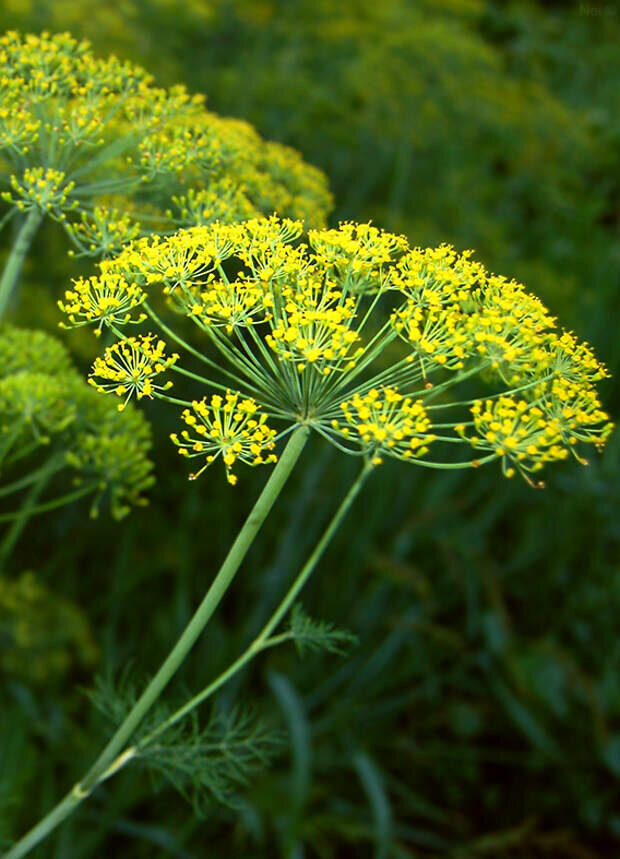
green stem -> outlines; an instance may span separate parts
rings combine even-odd
[[[30,507],[28,511],[28,516],[38,515],[58,508],[81,498],[90,493],[97,487],[97,483],[89,483],[87,485],[37,506]],[[23,516],[23,511],[19,511],[12,513],[0,514],[0,523],[18,520]]]
[[[170,727],[182,719],[192,710],[212,695],[259,653],[290,639],[291,635],[287,633],[272,637],[272,633],[277,627],[287,613],[319,562],[326,549],[367,479],[373,467],[366,463],[349,490],[302,569],[297,576],[284,597],[258,636],[235,662],[211,683],[179,709],[140,742],[137,752]]]
[[[75,808],[82,800],[74,789],[35,827],[9,850],[4,855],[1,859],[19,859],[27,854],[44,838],[60,824]]]
[[[0,443],[0,465],[1,467],[10,453],[14,443],[22,431],[25,421],[23,418],[19,420],[15,420],[11,429]]]
[[[22,266],[36,232],[44,216],[39,209],[33,208],[24,219],[5,265],[0,282],[0,320],[3,317],[19,278]]]
[[[0,487],[0,497],[4,497],[26,488],[39,480],[42,476],[51,474],[61,469],[65,462],[64,454],[52,458],[42,466],[21,478],[9,484],[5,484]]]
[[[19,481],[12,485],[22,488],[31,483],[33,484],[25,498],[17,517],[0,544],[0,568],[5,564],[28,521],[36,509],[37,501],[51,478],[60,467],[58,457],[53,457],[45,465],[27,478],[28,482]]]
[[[245,382],[233,373],[222,367],[189,344],[178,335],[168,326],[164,323],[147,302],[144,302],[143,307],[149,316],[173,342],[205,364],[230,378],[234,379],[236,383],[243,386]],[[206,380],[201,377],[201,381],[213,384],[211,380]],[[123,337],[120,333],[115,330],[118,336]]]
[[[20,859],[45,838],[86,798],[99,782],[111,775],[128,759],[128,751],[122,751],[137,727],[173,677],[208,622],[232,581],[263,523],[284,486],[303,449],[310,431],[307,426],[300,426],[294,431],[270,477],[239,533],[203,600],[170,653],[114,735],[85,776],[56,807],[5,854],[4,859]]]

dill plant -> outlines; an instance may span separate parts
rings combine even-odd
[[[10,31],[0,38],[0,180],[5,188],[1,196],[7,207],[2,224],[17,218],[16,236],[0,279],[0,318],[4,313],[37,230],[46,217],[63,224],[77,256],[110,256],[128,241],[148,232],[172,230],[184,225],[237,220],[276,210],[321,226],[332,204],[324,176],[288,147],[264,141],[249,124],[239,120],[223,118],[205,109],[203,96],[189,94],[183,86],[157,87],[146,70],[112,56],[102,59],[93,54],[88,43],[64,34],[23,35]]]
[[[204,96],[190,94],[181,86],[158,88],[146,70],[112,56],[101,60],[93,54],[88,43],[74,39],[70,34],[26,34],[8,32],[0,38],[0,181],[5,209],[0,225],[15,224],[14,236],[0,278],[0,320],[5,314],[36,234],[44,218],[55,220],[63,226],[77,256],[106,258],[142,234],[171,230],[180,225],[233,221],[276,209],[321,225],[332,203],[324,176],[289,148],[262,140],[248,123],[218,116],[204,109]],[[83,385],[59,358],[49,338],[5,329],[0,337],[3,354],[2,405],[4,467],[23,457],[13,449],[26,425],[34,435],[26,447],[30,461],[47,437],[70,439],[75,448],[64,447],[61,465],[92,472],[91,478],[71,493],[32,507],[32,512],[43,512],[82,495],[112,491],[113,510],[118,515],[128,507],[119,487],[150,482],[139,466],[147,442],[142,418],[130,410],[125,421],[114,415]],[[91,425],[101,427],[102,438],[96,444],[75,429]],[[13,511],[0,514],[0,520],[25,523],[30,515]],[[23,376],[11,372],[12,349],[22,362]],[[29,475],[9,484],[17,489],[30,486]],[[104,432],[109,433],[107,450],[103,443]],[[114,305],[113,287],[107,299]],[[135,450],[136,463],[129,462]]]
[[[412,248],[406,239],[367,224],[343,223],[336,229],[310,231],[304,242],[301,222],[274,216],[233,224],[214,224],[134,241],[115,258],[101,262],[99,275],[76,281],[60,304],[70,325],[106,329],[118,339],[95,361],[89,381],[99,392],[117,398],[121,414],[131,399],[154,398],[179,409],[182,428],[171,436],[182,458],[197,462],[189,478],[195,480],[220,461],[230,484],[236,484],[238,465],[275,465],[266,484],[194,616],[147,688],[122,711],[118,729],[90,770],[57,807],[6,854],[11,859],[25,855],[102,782],[131,761],[145,760],[165,749],[165,738],[248,662],[267,649],[289,641],[338,650],[348,637],[306,617],[295,601],[342,520],[374,470],[390,457],[431,470],[475,469],[495,463],[508,479],[520,475],[533,487],[542,487],[538,474],[546,464],[572,457],[584,465],[583,446],[603,447],[612,427],[598,400],[596,382],[608,375],[588,345],[560,327],[542,303],[519,283],[491,273],[468,252],[458,253],[448,245],[428,249]],[[303,451],[310,432],[318,434],[344,454],[359,458],[359,472],[304,566],[257,637],[232,665],[175,711],[143,723],[217,607]],[[187,321],[197,330],[197,338],[186,337]],[[164,754],[161,766],[169,770],[172,759]]]
[[[91,515],[96,516],[102,503],[108,504],[115,518],[122,518],[133,506],[145,503],[144,493],[153,483],[152,464],[148,457],[151,444],[150,429],[143,415],[133,408],[122,412],[102,401],[77,372],[66,349],[54,338],[42,332],[22,330],[5,324],[0,331],[0,521],[9,526],[0,543],[0,564],[5,565],[17,540],[31,517],[56,509],[77,499],[91,497]]]
[[[65,33],[22,34],[11,31],[0,37],[0,196],[4,205],[0,228],[13,227],[0,280],[0,320],[5,316],[40,226],[46,219],[60,223],[76,257],[108,257],[129,241],[157,231],[170,231],[181,225],[233,221],[276,209],[321,225],[332,204],[324,175],[288,147],[262,140],[250,124],[206,111],[203,96],[189,94],[183,86],[158,87],[146,70],[113,57],[97,58],[88,44]],[[0,342],[0,522],[5,529],[0,542],[0,563],[4,568],[30,518],[88,497],[93,517],[105,501],[116,518],[122,517],[135,505],[144,503],[143,492],[153,484],[149,428],[142,415],[131,407],[121,413],[84,384],[62,346],[42,332],[21,331],[2,324]]]

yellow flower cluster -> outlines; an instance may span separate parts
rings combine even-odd
[[[549,337],[543,353],[537,353],[537,363],[543,362],[545,368],[563,378],[576,383],[592,385],[596,382],[609,377],[610,375],[606,367],[596,357],[588,344],[579,340],[572,332],[563,331],[559,335],[555,333]]]
[[[143,312],[134,317],[132,311],[143,303],[146,297],[145,291],[134,282],[127,282],[121,275],[103,272],[99,277],[81,278],[73,281],[73,288],[65,292],[65,301],[58,301],[58,306],[68,317],[71,327],[78,327],[90,324],[98,324],[95,333],[99,336],[103,325],[120,325],[143,322],[146,316]]]
[[[100,393],[112,393],[125,399],[118,407],[119,411],[123,410],[133,395],[140,399],[144,397],[152,398],[155,391],[164,391],[171,387],[172,382],[168,381],[162,385],[154,384],[153,379],[175,364],[179,357],[176,353],[166,357],[164,341],[157,339],[151,334],[123,339],[106,349],[103,357],[97,357],[94,362],[89,381]]]
[[[140,236],[141,225],[130,212],[104,206],[95,206],[91,212],[83,211],[79,220],[72,223],[67,223],[66,229],[78,251],[77,256],[101,255],[107,257],[119,252],[123,246]]]
[[[75,187],[75,182],[67,180],[65,173],[51,168],[34,167],[25,169],[21,177],[13,175],[9,178],[13,192],[7,191],[2,194],[2,199],[6,202],[13,204],[20,211],[25,212],[35,208],[63,221],[66,216],[65,212],[77,206],[77,201],[71,201],[70,196]]]
[[[471,260],[471,250],[458,255],[450,245],[443,245],[436,249],[414,250],[400,260],[391,279],[391,285],[406,295],[408,300],[392,314],[392,325],[399,336],[412,347],[410,360],[419,361],[425,374],[433,362],[451,370],[462,370],[468,360],[480,359],[509,383],[516,383],[531,370],[537,372],[552,365],[552,351],[559,349],[558,340],[567,341],[567,335],[558,336],[553,330],[557,323],[539,299],[529,293],[516,281],[488,273],[480,263]]]
[[[286,255],[291,249],[286,246],[298,239],[302,234],[304,226],[302,222],[297,220],[274,215],[268,218],[256,218],[237,226],[235,251],[249,267],[255,266],[259,268],[268,260],[271,267],[282,254],[286,260]]]
[[[309,231],[309,243],[315,253],[315,257],[320,266],[333,271],[340,279],[346,279],[359,287],[372,283],[374,290],[378,289],[382,282],[381,274],[383,267],[399,258],[409,246],[405,237],[388,233],[368,223],[343,222],[337,229]]]
[[[523,473],[540,471],[546,462],[564,459],[569,455],[568,449],[562,445],[562,431],[558,421],[547,416],[541,407],[522,398],[511,396],[501,396],[493,400],[476,401],[471,408],[475,429],[481,435],[468,437],[468,441],[477,449],[494,451],[501,458],[505,475],[511,478],[515,473],[515,467]],[[462,424],[454,429],[465,438],[466,429]]]
[[[405,460],[422,457],[429,451],[429,444],[436,440],[431,431],[431,421],[421,401],[404,396],[394,387],[385,387],[381,389],[372,388],[365,396],[357,394],[351,399],[340,404],[345,424],[336,419],[332,420],[332,428],[346,439],[356,438],[370,453],[373,464],[382,463],[381,453],[385,453]]]
[[[492,368],[499,371],[509,382],[517,382],[523,373],[533,368],[538,372],[540,368],[541,348],[555,324],[555,320],[539,299],[527,292],[521,284],[497,275],[488,275],[474,293],[475,310],[467,320],[466,329],[476,353],[488,361]]]
[[[263,300],[263,291],[250,281],[242,279],[232,282],[214,279],[212,274],[207,280],[205,288],[186,287],[180,300],[183,307],[187,307],[191,316],[205,326],[224,327],[229,335],[236,326],[247,326],[265,321],[268,315]]]
[[[242,223],[202,225],[182,230],[168,236],[150,236],[131,243],[113,259],[104,261],[100,266],[102,272],[122,274],[126,279],[148,284],[161,284],[166,294],[181,294],[187,289],[198,286],[207,286],[216,275],[218,267],[233,256],[251,270],[243,276],[255,275],[258,282],[269,281],[295,274],[300,269],[299,254],[288,245],[302,234],[303,224],[299,221],[274,217],[251,219]]]
[[[25,444],[34,441],[38,444],[48,444],[51,437],[66,428],[75,419],[75,408],[67,396],[66,384],[62,375],[51,375],[41,372],[33,372],[23,369],[0,378],[0,431],[1,449],[6,450],[12,444]]]
[[[243,186],[239,185],[229,177],[224,176],[220,179],[212,182],[208,188],[195,189],[191,187],[184,195],[176,195],[172,197],[172,207],[167,212],[167,217],[179,226],[195,225],[199,226],[212,224],[219,222],[239,221],[249,219],[257,215],[257,211],[248,198]]]
[[[363,454],[377,461],[383,452],[435,468],[471,467],[481,462],[471,458],[471,447],[489,451],[483,461],[502,458],[506,473],[517,468],[524,474],[564,455],[582,441],[601,446],[609,433],[608,419],[600,406],[593,384],[608,374],[588,346],[560,328],[542,303],[517,282],[491,274],[466,251],[460,255],[449,245],[424,250],[408,248],[406,240],[367,224],[346,223],[333,230],[311,231],[307,242],[301,241],[302,223],[275,216],[231,224],[200,225],[169,236],[135,240],[114,259],[103,262],[89,294],[112,277],[118,308],[88,307],[100,324],[113,324],[140,304],[155,321],[159,320],[147,296],[157,283],[173,308],[196,325],[219,356],[215,362],[206,348],[194,349],[174,334],[175,340],[217,375],[207,379],[185,371],[187,377],[221,386],[232,378],[238,391],[247,391],[269,417],[310,425],[336,445],[355,442]],[[448,412],[445,423],[430,422],[431,409],[457,409],[466,404],[451,399],[451,387],[473,378],[496,387],[488,401],[477,396],[473,422]],[[80,324],[80,299],[65,302],[73,324]],[[423,459],[433,441],[433,450],[446,452],[445,460]],[[194,455],[195,438],[181,444],[187,455]],[[465,448],[470,452],[466,462],[457,453]],[[427,408],[426,397],[442,398]]]
[[[535,400],[529,400],[521,396],[507,395],[474,403],[471,409],[475,431],[480,434],[467,437],[465,425],[456,426],[456,432],[470,442],[474,448],[493,451],[501,458],[504,472],[509,477],[513,476],[517,468],[529,481],[526,472],[538,472],[548,462],[567,458],[571,452],[585,465],[586,461],[580,458],[574,448],[578,441],[593,443],[598,447],[602,447],[612,428],[594,393],[562,380],[554,380],[550,389]]]
[[[508,382],[516,384],[533,374],[538,376],[544,371],[569,374],[570,378],[592,382],[605,377],[606,371],[587,344],[581,343],[569,332],[556,332],[556,322],[540,300],[526,291],[524,286],[513,280],[488,273],[481,264],[471,260],[470,250],[459,255],[447,244],[436,249],[414,250],[403,257],[390,277],[392,286],[408,296],[406,303],[394,311],[392,318],[393,329],[412,347],[411,360],[418,360],[426,373],[429,363],[434,362],[448,369],[461,370],[468,360],[480,358]]]
[[[472,291],[486,277],[484,267],[470,259],[471,250],[459,255],[451,246],[445,244],[433,249],[412,249],[400,259],[391,275],[391,286],[407,296],[405,303],[394,311],[391,319],[394,330],[413,348],[409,359],[419,361],[425,374],[429,363],[435,363],[448,369],[460,370],[471,353],[471,335],[467,326],[472,307]]]
[[[136,198],[149,214],[152,230],[167,231],[171,223],[184,226],[241,220],[274,211],[305,219],[309,226],[322,227],[333,204],[325,176],[287,147],[264,141],[250,125],[240,120],[223,118],[205,110],[203,95],[191,96],[182,86],[160,89],[143,69],[112,57],[102,60],[93,55],[87,42],[78,42],[68,34],[25,35],[11,32],[0,38],[0,172],[12,185],[2,198],[17,210],[26,211],[33,208],[62,220],[81,255],[109,255],[138,234],[140,227],[132,212]],[[73,210],[78,214],[77,223],[71,224],[66,215]]]
[[[185,457],[205,457],[205,463],[199,471],[189,477],[195,479],[220,456],[225,466],[228,482],[233,485],[238,481],[231,469],[237,460],[252,466],[274,462],[278,459],[272,451],[275,446],[274,440],[276,433],[266,425],[267,416],[259,411],[257,403],[252,398],[243,398],[241,394],[229,390],[222,396],[215,394],[209,400],[193,401],[191,408],[183,411],[182,419],[191,430],[183,430],[180,435],[172,434],[171,439],[179,448],[179,454]]]
[[[0,146],[24,155],[28,154],[31,146],[36,143],[39,137],[39,122],[26,107],[3,102],[0,106]]]
[[[344,298],[339,290],[308,290],[296,300],[290,298],[275,312],[271,327],[271,333],[266,336],[266,342],[282,362],[296,364],[297,372],[303,373],[307,365],[314,365],[318,373],[326,377],[334,370],[340,371],[352,368],[363,349],[356,345],[361,337],[352,327],[356,314],[355,301],[351,298]]]
[[[473,289],[485,279],[486,272],[482,264],[471,259],[473,251],[467,250],[459,254],[449,244],[443,244],[436,248],[412,249],[402,256],[395,267],[392,277],[392,285],[425,310],[437,311],[455,306],[468,299]]]
[[[2,142],[16,154],[30,152],[33,146],[47,147],[53,135],[57,145],[66,151],[85,144],[99,144],[106,126],[117,125],[121,120],[150,123],[166,104],[166,92],[150,88],[150,78],[143,70],[112,58],[105,60],[96,58],[91,54],[88,43],[75,41],[69,34],[29,34],[23,37],[15,32],[9,32],[0,39],[0,89],[2,106],[9,114],[12,110],[20,117],[22,126],[28,125],[32,137],[26,140],[21,127],[14,137],[7,122],[2,127]],[[151,95],[153,100],[150,105],[143,99]],[[187,95],[181,94],[182,102],[188,102]]]
[[[593,444],[597,449],[601,450],[613,428],[608,415],[602,409],[596,390],[591,386],[556,376],[534,389],[534,396],[538,393],[541,404],[549,418],[556,421],[561,429],[563,442],[570,447],[575,456],[579,459],[574,449],[577,442]]]
[[[200,226],[180,231],[168,237],[151,236],[133,243],[115,259],[102,264],[102,270],[123,273],[125,277],[132,277],[147,285],[158,283],[169,293],[202,284],[221,262],[228,258],[234,251],[234,239],[241,231],[237,225],[223,226],[215,225],[211,227]]]

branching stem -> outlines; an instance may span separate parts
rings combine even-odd
[[[212,682],[140,741],[139,748],[144,747],[153,740],[182,719],[191,711],[211,696],[256,656],[261,652],[291,639],[294,636],[286,632],[275,636],[271,635],[286,615],[317,565],[335,533],[364,485],[372,468],[367,461],[335,513],[307,561],[291,585],[286,594],[260,633],[239,658]]]
[[[26,834],[5,854],[4,859],[21,859],[52,832],[95,788],[104,777],[114,771],[127,753],[126,745],[138,726],[174,676],[205,627],[227,590],[261,527],[288,479],[303,449],[310,431],[307,426],[299,426],[292,434],[277,464],[201,603],[168,656],[91,768],[58,805]]]

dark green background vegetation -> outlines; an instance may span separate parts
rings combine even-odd
[[[549,471],[545,492],[502,478],[499,469],[443,476],[387,464],[378,469],[303,597],[309,613],[354,631],[360,642],[347,659],[282,650],[265,657],[223,691],[217,707],[252,704],[283,731],[285,742],[273,766],[253,777],[234,810],[212,803],[201,820],[170,786],[131,769],[111,781],[34,856],[64,859],[99,856],[327,859],[409,857],[612,857],[620,853],[620,593],[619,448],[617,435],[588,469],[569,462]],[[131,0],[116,4],[15,0],[0,11],[1,28],[66,29],[91,38],[96,49],[140,61],[163,83],[181,82],[208,95],[211,110],[249,119],[264,136],[291,144],[328,173],[336,199],[335,218],[366,219],[408,235],[412,243],[473,247],[488,268],[524,281],[566,324],[591,342],[616,376],[620,371],[620,241],[620,11],[613,2],[508,2],[477,0]],[[216,472],[191,485],[167,438],[171,416],[151,406],[158,480],[149,505],[118,525],[104,516],[93,522],[80,504],[31,522],[6,573],[14,578],[31,569],[50,592],[46,619],[38,622],[51,636],[17,661],[3,662],[0,753],[3,835],[12,838],[47,810],[89,763],[109,730],[80,690],[93,685],[95,674],[127,672],[137,684],[156,668],[201,596],[265,475],[251,472],[231,491]],[[314,442],[230,594],[185,666],[170,696],[195,688],[233,659],[259,627],[339,500],[356,466]],[[15,321],[56,331],[55,300],[73,271],[60,232],[52,224],[38,236]],[[69,655],[42,672],[28,670],[53,645]],[[79,607],[90,632],[61,623],[68,601]],[[83,363],[95,348],[82,334],[67,339]],[[618,395],[613,381],[602,388],[605,405],[617,415]]]

